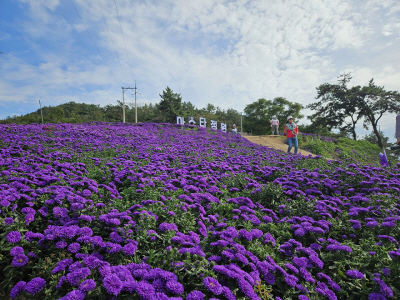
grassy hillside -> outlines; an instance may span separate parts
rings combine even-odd
[[[379,153],[383,151],[376,145],[364,140],[354,140],[342,137],[337,138],[329,137],[306,133],[300,133],[299,138],[299,148],[306,150],[314,154],[322,156],[329,159],[355,161],[365,164],[372,165],[379,165],[380,162]],[[389,156],[392,152],[386,149],[386,153],[390,163],[394,164],[398,162],[397,158]]]

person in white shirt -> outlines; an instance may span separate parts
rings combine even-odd
[[[232,127],[232,133],[237,134],[237,129],[235,124],[232,125],[233,129]]]
[[[279,133],[278,134],[279,126],[279,121],[276,116],[275,114],[270,121],[272,129],[272,134],[273,136],[275,131],[277,136]]]

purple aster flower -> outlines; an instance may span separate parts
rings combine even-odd
[[[216,255],[212,255],[214,256],[210,256],[208,259],[208,261],[213,261],[217,262],[221,260],[221,257]]]
[[[121,281],[118,277],[117,275],[113,274],[106,276],[103,281],[103,285],[109,294],[116,296],[121,292],[123,285]]]
[[[383,227],[385,227],[392,228],[396,226],[394,222],[392,221],[387,221],[389,222],[384,222],[380,225]]]
[[[34,295],[42,290],[46,284],[46,282],[43,278],[37,277],[36,277],[26,284],[25,289],[26,292],[32,295]]]
[[[203,300],[205,295],[201,292],[197,290],[195,290],[191,292],[187,295],[186,300]]]
[[[84,281],[79,285],[79,290],[84,291],[82,292],[87,292],[93,290],[96,286],[96,284],[94,280],[92,279],[88,279]]]
[[[79,243],[73,243],[68,246],[68,250],[72,253],[77,253],[80,249],[81,248]]]
[[[222,293],[227,300],[236,300],[236,298],[232,291],[227,287],[223,287],[222,289]]]
[[[308,282],[315,283],[315,279],[312,276],[307,270],[306,268],[300,268],[300,275]]]
[[[242,238],[246,239],[248,241],[252,241],[253,237],[251,233],[244,229],[240,229],[242,230],[239,230],[239,236]]]
[[[378,222],[376,221],[370,221],[366,223],[366,226],[369,227],[374,227],[378,226]]]
[[[298,280],[298,278],[292,275],[286,274],[284,278],[285,281],[289,286],[294,287],[295,287]]]
[[[7,241],[11,243],[18,243],[21,239],[21,234],[17,231],[13,231],[9,233],[8,233],[6,237]]]
[[[250,264],[249,263],[248,259],[243,255],[239,253],[237,253],[236,256],[237,260],[243,264],[246,265]]]
[[[68,282],[73,286],[74,286],[78,285],[80,281],[84,279],[88,276],[90,275],[90,269],[86,267],[84,268],[76,269],[76,270],[71,272],[66,275],[67,279]]]
[[[10,250],[10,254],[11,256],[15,256],[19,255],[24,254],[24,249],[22,247],[16,246],[18,247],[15,247]]]
[[[26,282],[24,281],[20,281],[13,287],[10,293],[10,297],[11,299],[15,299],[17,297],[25,290]]]
[[[165,284],[167,291],[168,291],[173,294],[178,295],[182,295],[184,291],[184,288],[182,284],[174,280],[170,280]]]
[[[314,243],[313,242],[310,246],[311,249],[315,251],[318,251],[322,248],[321,245]]]
[[[132,243],[130,243],[126,244],[123,248],[123,252],[127,255],[134,255],[135,251],[137,250],[137,246],[136,245]]]
[[[203,279],[203,283],[206,288],[215,295],[220,295],[222,292],[222,287],[220,283],[219,283],[217,279],[211,277],[207,277]]]
[[[65,241],[58,241],[55,246],[57,249],[63,249],[68,246],[68,243]]]
[[[390,269],[389,269],[385,267],[382,271],[383,275],[385,276],[389,276],[390,274]]]
[[[384,295],[385,296],[389,297],[393,297],[393,292],[391,288],[387,285],[386,284],[383,280],[377,277],[376,276],[373,280],[377,283],[380,289],[380,293]]]
[[[299,227],[301,228],[296,229],[294,233],[296,236],[304,236],[306,234],[306,230],[302,227]]]
[[[25,221],[26,225],[28,225],[32,222],[34,221],[34,214],[27,214],[25,217]]]
[[[155,300],[169,300],[170,298],[168,296],[161,292],[157,292],[153,295],[152,299]]]
[[[10,225],[14,223],[14,219],[10,217],[8,217],[4,219],[4,224],[6,225]]]
[[[310,300],[307,296],[301,295],[299,295],[298,298],[300,300]]]
[[[264,275],[264,280],[265,280],[267,284],[271,285],[275,284],[275,275],[274,277],[273,273],[269,272],[268,273]]]
[[[59,281],[56,287],[56,289],[59,289],[65,281],[66,280],[66,276],[62,276]]]
[[[300,268],[305,268],[307,265],[307,259],[305,258],[294,257],[292,261],[294,265],[295,265]]]
[[[146,298],[150,297],[155,294],[155,290],[153,286],[149,283],[146,281],[139,281],[138,283],[137,281],[136,292],[141,298]]]
[[[78,290],[74,290],[70,292],[64,297],[69,300],[83,300],[85,298],[86,294],[84,291]]]
[[[23,254],[15,255],[12,261],[12,266],[17,267],[21,267],[26,265],[29,260],[29,258]]]
[[[350,224],[351,223],[353,228],[356,229],[360,229],[361,227],[361,222],[357,220],[349,220]]]
[[[359,271],[355,269],[351,270],[348,270],[345,274],[352,278],[359,279],[364,279],[364,275]]]
[[[243,294],[251,299],[254,297],[255,293],[251,284],[244,279],[240,278],[239,280],[238,278],[238,284],[239,288]]]
[[[288,270],[294,272],[292,273],[298,274],[299,272],[299,270],[294,266],[289,263],[286,263],[285,265]]]
[[[9,201],[4,199],[5,200],[1,200],[0,202],[0,206],[7,207],[11,204]]]
[[[383,295],[379,293],[372,293],[368,296],[368,300],[386,300],[387,298]]]
[[[90,197],[92,192],[90,190],[86,189],[82,191],[82,195],[85,197]]]
[[[321,269],[322,269],[324,264],[318,257],[319,256],[314,255],[310,255],[309,260],[310,258],[311,263],[315,265]]]

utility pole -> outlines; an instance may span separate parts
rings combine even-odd
[[[44,125],[43,116],[42,112],[41,103],[39,99],[40,109],[41,113],[42,125]]]
[[[242,112],[241,114],[241,136],[243,136],[243,132],[242,119]]]
[[[135,93],[135,124],[137,124],[137,105],[136,96],[137,92],[136,83],[136,79],[135,82],[135,89],[134,87]]]
[[[123,123],[125,123],[125,107],[124,98],[124,94],[125,90],[132,89],[130,90],[136,89],[136,85],[135,88],[126,87],[128,88],[126,88],[122,87],[123,101]]]

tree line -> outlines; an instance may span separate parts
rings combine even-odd
[[[316,88],[317,92],[316,101],[304,107],[301,103],[293,102],[283,97],[277,97],[270,100],[263,98],[245,106],[243,113],[243,131],[256,135],[262,135],[271,133],[270,121],[274,114],[280,121],[279,128],[282,132],[288,114],[297,120],[305,117],[300,111],[305,108],[311,109],[313,113],[307,117],[311,123],[307,125],[300,125],[300,131],[325,135],[339,135],[357,139],[356,126],[362,122],[363,126],[367,130],[372,126],[372,132],[366,138],[378,144],[381,148],[387,144],[387,140],[379,130],[379,122],[385,113],[400,113],[400,94],[396,91],[386,91],[383,87],[376,85],[372,78],[366,86],[348,86],[352,78],[350,72],[338,76],[338,82],[334,84],[328,83],[322,84]],[[208,121],[213,120],[227,124],[229,131],[235,123],[240,131],[241,113],[231,108],[225,110],[211,103],[202,108],[197,108],[189,101],[183,101],[180,94],[168,87],[161,92],[159,103],[142,105],[137,108],[138,122],[159,122],[176,123],[176,116],[189,117],[194,117],[197,123],[199,117],[205,117]],[[118,100],[116,104],[109,104],[103,107],[99,105],[70,102],[53,107],[49,106],[43,107],[43,117],[47,123],[65,122],[76,123],[96,121],[118,122],[122,121],[122,103]],[[0,120],[2,124],[14,123],[18,124],[41,123],[40,108],[36,111],[22,116],[15,116]],[[125,107],[126,122],[135,123],[135,106],[129,102]],[[335,128],[340,133],[333,134]]]

